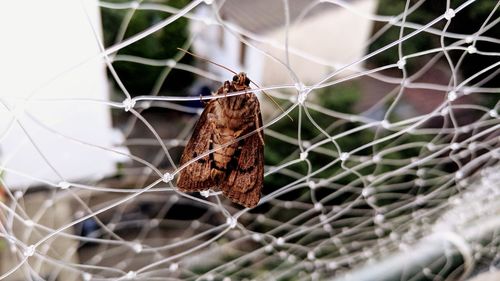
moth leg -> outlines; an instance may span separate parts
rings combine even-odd
[[[205,107],[207,103],[207,102],[203,100],[203,95],[200,94],[200,103]]]
[[[225,81],[224,83],[223,90],[223,94],[225,98],[230,90],[231,85],[229,81]]]

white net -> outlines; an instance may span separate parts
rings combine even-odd
[[[66,32],[67,41],[85,38],[94,52],[80,56],[70,48],[48,57],[42,68],[63,59],[72,63],[58,68],[55,76],[38,79],[43,70],[31,77],[30,51],[22,80],[0,94],[4,123],[0,137],[2,169],[0,192],[0,280],[273,280],[460,280],[488,271],[497,272],[500,266],[500,224],[499,145],[500,1],[300,1],[100,1],[83,0],[70,7],[55,0],[58,14],[76,10],[79,16],[56,22],[53,27],[75,20],[83,24],[85,33]],[[211,92],[233,75],[229,72],[186,55],[176,47],[187,49],[238,71],[243,71],[283,107],[284,113],[258,91],[264,118],[265,152],[265,182],[258,207],[248,210],[232,203],[219,192],[181,193],[175,189],[180,155],[201,111],[199,93]],[[89,77],[100,72],[105,63],[112,86],[110,98],[91,95],[107,87],[77,91],[92,84]],[[5,54],[23,46],[14,45],[21,31],[10,25]],[[29,29],[51,20],[49,15],[40,22],[25,16]],[[47,38],[33,36],[34,48],[41,47]],[[5,83],[9,84],[9,69],[0,65]],[[114,127],[122,131],[118,138],[111,128],[110,111]],[[68,87],[62,84],[75,74]],[[85,72],[95,62],[98,68]],[[65,94],[53,94],[60,87]],[[101,34],[100,9],[104,39]]]

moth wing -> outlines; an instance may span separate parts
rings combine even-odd
[[[180,162],[181,166],[200,155],[207,152],[210,148],[210,143],[213,131],[212,129],[212,125],[208,116],[214,110],[214,106],[213,102],[209,102],[206,106],[195,126],[194,131],[183,152]],[[180,171],[177,183],[179,190],[185,192],[192,192],[206,190],[215,185],[210,177],[211,163],[210,155],[206,155],[185,167],[184,169]]]
[[[243,139],[240,143],[241,149],[240,154],[233,169],[232,169],[227,177],[220,183],[223,194],[234,202],[247,207],[252,207],[256,206],[260,199],[261,194],[261,190],[263,186],[264,160],[263,144],[260,135],[261,131]],[[259,126],[260,127],[263,125],[259,111]]]

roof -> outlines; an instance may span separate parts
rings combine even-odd
[[[219,11],[223,19],[234,23],[243,28],[254,33],[265,33],[284,26],[286,21],[285,14],[285,3],[281,0],[228,0],[224,1],[218,1],[219,3],[223,2],[222,6]],[[300,17],[304,15],[304,18],[335,8],[334,4],[307,0],[288,0],[290,19],[291,24]],[[300,14],[309,9],[305,15]]]

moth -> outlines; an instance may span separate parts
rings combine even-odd
[[[198,192],[208,190],[220,191],[233,202],[250,208],[256,206],[260,199],[263,183],[264,161],[264,154],[263,150],[264,144],[263,131],[255,131],[263,126],[259,102],[255,94],[250,93],[209,100],[196,124],[193,133],[181,156],[180,164],[182,165],[212,149],[218,149],[188,165],[180,172],[177,182],[178,190],[185,192]],[[250,90],[250,79],[242,72],[233,77],[232,81],[225,81],[221,87],[213,95],[223,96],[233,92]],[[251,132],[256,132],[236,142],[234,140]]]

